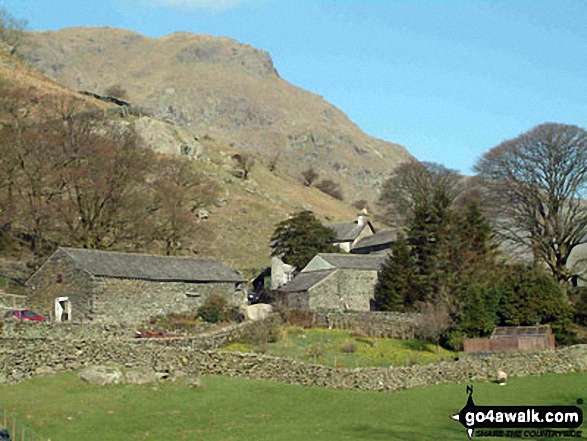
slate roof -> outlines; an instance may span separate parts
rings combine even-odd
[[[340,242],[353,241],[357,238],[364,228],[369,225],[373,229],[372,225],[368,221],[361,225],[356,221],[329,224],[325,226],[329,228],[334,231],[338,241]]]
[[[392,242],[396,240],[397,236],[397,230],[391,230],[389,231],[382,231],[366,237],[357,242],[353,248],[353,250],[364,248],[376,247],[386,245],[391,245]]]
[[[336,271],[336,269],[331,270],[323,270],[299,273],[295,278],[279,289],[282,291],[287,292],[295,292],[306,291],[320,282],[325,279]]]
[[[376,270],[380,270],[387,257],[387,254],[369,255],[333,253],[321,253],[317,255],[336,268],[343,269]]]
[[[500,327],[496,327],[493,332],[490,338],[499,338],[522,337],[547,337],[550,333],[550,327],[547,325],[541,325],[537,326],[520,326]]]
[[[103,251],[72,248],[58,248],[72,258],[79,268],[95,276],[130,279],[138,279],[158,281],[211,282],[232,282],[236,283],[246,281],[237,272],[212,259],[190,258],[163,256]]]

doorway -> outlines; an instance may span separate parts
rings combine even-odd
[[[55,322],[67,322],[71,321],[71,314],[72,306],[70,301],[68,297],[58,297],[55,301],[54,308],[54,312]]]

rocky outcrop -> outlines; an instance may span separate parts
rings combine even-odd
[[[265,159],[280,153],[285,172],[298,180],[303,171],[312,166],[319,171],[322,179],[330,179],[340,183],[348,201],[360,199],[374,200],[379,187],[394,165],[411,158],[405,147],[368,136],[342,112],[319,96],[299,88],[279,77],[268,53],[228,38],[218,38],[181,32],[154,39],[121,29],[92,28],[70,28],[55,32],[35,32],[28,35],[30,44],[22,48],[23,55],[29,63],[60,83],[76,90],[88,90],[101,93],[116,83],[124,87],[131,102],[152,114],[156,119],[171,121],[196,133],[200,133],[238,150],[256,154]]]

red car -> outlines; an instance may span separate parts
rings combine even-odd
[[[36,322],[42,322],[46,321],[46,318],[32,311],[28,310],[10,310],[4,314],[4,319],[15,318],[21,320],[26,320]]]

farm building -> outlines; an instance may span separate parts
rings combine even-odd
[[[280,289],[282,299],[291,309],[355,311],[369,311],[374,297],[374,292],[378,279],[378,273],[387,255],[363,255],[322,253],[315,256],[297,276]]]
[[[137,323],[154,316],[175,312],[195,311],[207,297],[213,294],[223,295],[232,305],[240,305],[246,296],[240,287],[245,281],[237,272],[212,259],[185,258],[67,248],[59,248],[26,282],[28,307],[46,315],[51,315],[57,321],[90,321],[126,323]]]
[[[370,221],[363,215],[359,215],[356,221],[354,221],[330,224],[326,225],[329,228],[334,231],[336,238],[335,242],[332,244],[338,247],[343,251],[350,252],[353,247],[362,239],[372,235],[376,232]]]
[[[518,351],[555,350],[555,338],[549,325],[541,325],[539,326],[526,326],[496,327],[493,332],[490,338],[478,338],[464,339],[464,349],[465,353],[491,352],[498,351]]]

